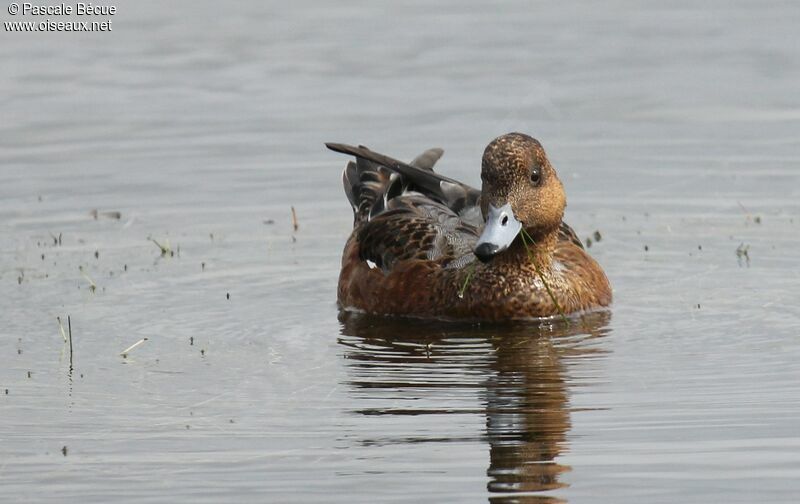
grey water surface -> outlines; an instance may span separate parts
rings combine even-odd
[[[796,2],[428,2],[118,1],[111,33],[0,33],[0,502],[523,502],[552,503],[795,502],[800,491],[800,223],[800,9]],[[341,251],[353,221],[339,178],[347,158],[324,149],[323,141],[359,143],[404,160],[436,145],[446,150],[437,170],[477,185],[482,150],[493,137],[519,130],[541,139],[567,190],[567,219],[609,274],[616,298],[612,309],[574,321],[500,326],[408,322],[338,314],[334,299]],[[73,355],[58,326],[70,317]],[[9,14],[4,2],[1,21],[30,19]],[[125,358],[119,353],[145,337]]]

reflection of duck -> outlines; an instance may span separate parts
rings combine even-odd
[[[406,315],[429,318],[505,320],[550,316],[605,306],[611,302],[611,289],[601,267],[587,254],[571,228],[562,221],[566,200],[563,187],[539,142],[525,134],[511,133],[493,140],[484,151],[481,176],[483,183],[481,191],[433,172],[432,168],[442,151],[432,149],[409,165],[362,147],[328,144],[331,149],[357,156],[344,170],[344,187],[355,214],[354,229],[344,251],[338,291],[339,305],[376,314]]]
[[[488,441],[490,453],[488,490],[493,494],[492,502],[537,502],[559,502],[531,493],[565,487],[559,477],[570,468],[556,461],[565,448],[570,427],[568,378],[570,369],[564,364],[599,351],[587,344],[590,339],[604,335],[610,319],[609,312],[591,313],[568,325],[559,323],[551,325],[519,324],[489,327],[377,318],[343,312],[341,344],[345,345],[351,390],[364,406],[354,410],[361,415],[436,415],[485,414],[486,431],[465,436],[462,431],[420,436],[431,424],[424,416],[417,418],[414,435],[361,441],[365,443],[400,443],[465,440]],[[475,408],[475,401],[483,402],[483,407]]]

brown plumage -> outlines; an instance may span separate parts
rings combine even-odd
[[[407,164],[364,148],[328,143],[330,149],[356,156],[356,161],[348,163],[343,175],[345,191],[354,209],[354,228],[344,250],[337,297],[341,308],[377,314],[450,319],[490,320],[495,321],[544,317],[607,306],[612,298],[610,285],[600,266],[585,251],[573,230],[562,221],[566,199],[562,185],[539,142],[525,134],[511,133],[493,140],[483,153],[481,191],[433,172],[432,168],[442,151],[434,148]],[[498,249],[493,243],[489,255],[475,251],[488,214],[503,208],[514,210],[511,219],[523,228]],[[497,228],[507,225],[506,213]]]

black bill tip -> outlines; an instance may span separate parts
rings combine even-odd
[[[485,242],[480,244],[475,248],[474,253],[479,260],[485,263],[489,261],[499,252],[500,248],[498,245],[489,242]]]

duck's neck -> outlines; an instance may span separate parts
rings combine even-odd
[[[523,235],[524,231],[517,236],[508,249],[494,258],[492,262],[498,265],[517,265],[527,263],[533,263],[539,271],[545,271],[550,268],[553,254],[557,240],[557,233],[552,232],[531,234]]]

